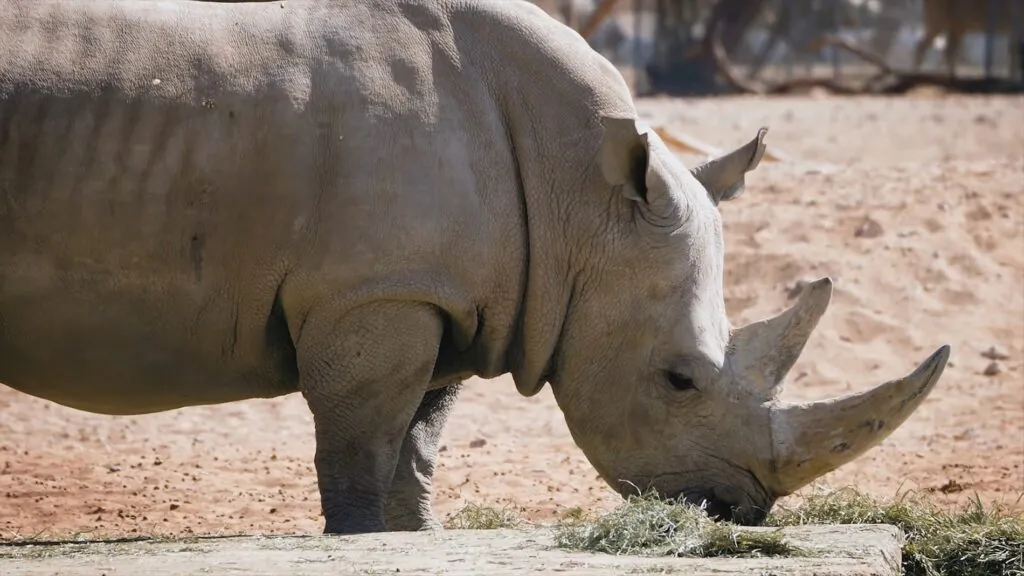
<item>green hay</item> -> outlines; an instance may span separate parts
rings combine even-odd
[[[903,566],[906,576],[1024,576],[1024,514],[1008,512],[996,505],[986,507],[976,496],[963,509],[949,511],[941,509],[922,497],[907,493],[892,502],[882,503],[851,488],[809,496],[803,504],[793,509],[782,509],[770,515],[765,523],[774,526],[792,526],[810,524],[888,524],[900,527],[906,536],[903,552]]]

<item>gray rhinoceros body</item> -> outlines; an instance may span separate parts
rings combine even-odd
[[[734,330],[727,321],[722,293],[722,230],[716,203],[736,197],[763,152],[763,132],[745,146],[689,171],[641,124],[622,76],[579,37],[526,1],[380,0],[225,4],[140,0],[0,0],[0,381],[26,393],[92,412],[126,415],[301,391],[315,417],[317,474],[328,533],[437,527],[429,511],[438,437],[463,377],[512,374],[521,394],[532,395],[549,382],[577,443],[604,478],[621,493],[640,487],[706,504],[716,515],[756,523],[779,497],[857,456],[890,434],[928,395],[949,354],[943,347],[915,373],[861,396],[793,407],[775,400],[781,383],[829,301],[828,279],[813,284],[795,308],[776,318]]]
[[[449,312],[465,331],[475,322],[495,326],[468,349],[452,355],[444,370],[492,373],[498,369],[523,292],[526,239],[512,150],[503,121],[505,113],[485,82],[500,72],[456,48],[454,25],[485,36],[494,19],[483,14],[466,23],[449,22],[439,8],[412,4],[400,14],[377,13],[374,2],[318,8],[275,4],[230,7],[171,3],[105,1],[92,3],[5,2],[0,28],[0,250],[0,381],[71,406],[105,413],[135,413],[294,392],[299,384],[292,334],[316,311],[331,308],[337,313],[377,300],[427,301]]]

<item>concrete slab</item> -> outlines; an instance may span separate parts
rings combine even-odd
[[[655,558],[571,552],[555,549],[550,529],[422,532],[344,536],[259,536],[115,542],[58,543],[25,545],[0,544],[0,574],[7,576],[58,574],[63,576],[106,575],[159,576],[193,574],[283,574],[294,575],[385,574],[431,574],[499,576],[526,573],[583,573],[592,575],[655,574],[778,576],[895,576],[900,573],[902,533],[893,526],[859,525],[851,526],[815,526],[784,529],[788,541],[811,552],[814,556],[797,558],[737,558],[697,559],[666,557]]]

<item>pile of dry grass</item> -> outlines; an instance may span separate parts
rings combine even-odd
[[[475,504],[469,504],[446,519],[444,526],[448,529],[508,529],[523,528],[529,524],[522,519],[521,511],[509,506],[497,507],[492,507]]]
[[[886,524],[898,526],[904,533],[903,566],[905,576],[1024,576],[1024,513],[1008,511],[1000,506],[986,506],[976,497],[964,508],[955,510],[941,509],[923,496],[907,493],[890,502],[878,501],[851,488],[810,495],[800,505],[790,509],[780,508],[768,516],[764,525],[777,528],[811,524]],[[555,527],[556,545],[566,549],[628,555],[731,556],[792,556],[810,553],[787,543],[781,531],[751,531],[732,524],[712,521],[696,506],[657,499],[654,495],[630,497],[622,506],[603,514],[588,514],[578,509],[571,510]],[[526,525],[513,509],[471,505],[456,514],[447,523],[448,527],[476,529],[522,527]]]
[[[794,556],[806,553],[784,541],[781,531],[750,531],[731,524],[714,522],[699,508],[690,504],[665,502],[649,495],[629,498],[623,505],[603,515],[589,515],[577,512],[566,517],[558,524],[555,535],[556,545],[568,549],[601,552],[613,554],[694,556],[699,557],[728,556]]]

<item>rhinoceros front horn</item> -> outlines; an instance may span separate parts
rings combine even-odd
[[[773,475],[765,483],[776,495],[783,496],[789,494],[819,477],[851,461],[882,441],[904,422],[925,399],[941,376],[949,357],[950,347],[946,345],[938,349],[911,374],[901,379],[891,381],[871,390],[825,401],[797,404],[776,403],[772,408],[771,423],[773,450]]]

